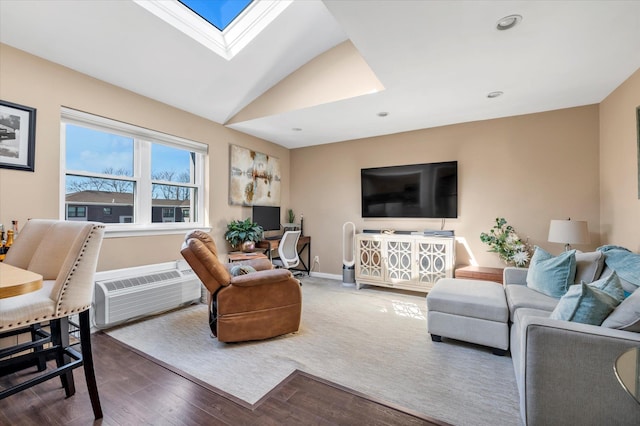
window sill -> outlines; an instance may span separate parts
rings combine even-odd
[[[199,224],[185,223],[177,224],[173,223],[170,225],[157,224],[149,225],[132,225],[110,224],[106,224],[104,238],[111,238],[132,237],[165,235],[182,235],[191,230],[196,229],[207,232],[211,232],[211,227]]]

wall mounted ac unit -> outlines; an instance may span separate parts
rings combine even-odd
[[[201,297],[201,282],[185,261],[179,261],[141,267],[101,272],[96,274],[94,302],[95,324],[96,328],[107,328],[131,320],[158,313],[199,301]]]

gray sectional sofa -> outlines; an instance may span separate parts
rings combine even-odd
[[[629,396],[619,383],[614,372],[614,361],[627,349],[640,347],[640,317],[636,317],[636,322],[616,319],[613,313],[599,326],[549,318],[560,300],[527,287],[527,269],[507,267],[504,272],[504,287],[510,316],[510,347],[520,398],[520,410],[525,425],[640,425],[640,405]],[[600,252],[576,254],[576,274],[575,283],[589,283],[613,273],[611,269],[604,264],[605,256]],[[640,291],[622,280],[626,292],[632,294],[625,299],[625,309],[640,313]]]

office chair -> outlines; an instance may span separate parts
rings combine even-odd
[[[276,267],[281,268],[290,269],[297,266],[300,262],[297,250],[298,241],[302,231],[299,230],[295,231],[285,231],[278,247],[278,257],[273,259],[272,262]]]

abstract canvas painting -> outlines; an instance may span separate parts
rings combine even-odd
[[[230,169],[229,192],[229,203],[233,205],[241,205],[250,206],[254,205],[269,206],[278,206],[280,202],[281,176],[280,163],[279,159],[272,156],[235,145],[230,145]]]

